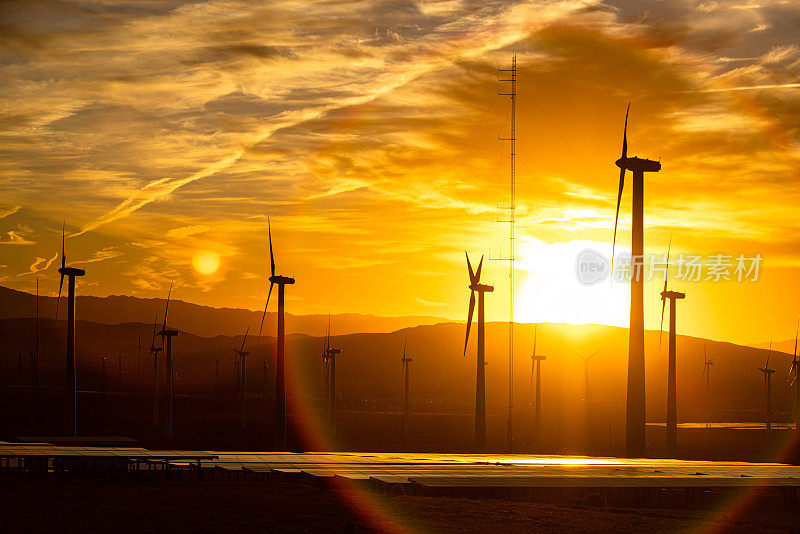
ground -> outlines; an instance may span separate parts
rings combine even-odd
[[[112,532],[182,531],[205,532],[220,531],[333,532],[483,532],[492,531],[515,532],[674,532],[678,531],[711,532],[797,531],[800,520],[800,511],[710,510],[697,511],[612,508],[542,504],[488,499],[482,500],[379,494],[344,488],[333,489],[301,484],[253,481],[157,482],[133,482],[129,481],[89,482],[42,480],[0,481],[0,515],[5,532]]]

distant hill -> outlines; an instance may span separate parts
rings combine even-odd
[[[337,391],[353,398],[399,400],[402,394],[401,354],[405,343],[408,354],[415,359],[411,365],[412,394],[418,407],[435,399],[437,406],[468,414],[474,407],[475,367],[475,339],[471,339],[467,355],[463,356],[464,324],[452,323],[406,328],[389,333],[359,333],[333,336],[332,344],[343,351],[337,359]],[[589,366],[589,399],[608,414],[624,409],[628,336],[627,329],[595,325],[541,324],[538,330],[537,351],[548,358],[542,364],[543,401],[547,418],[579,408],[584,396],[584,369],[581,357],[596,353]],[[710,406],[718,417],[735,417],[741,420],[761,420],[764,401],[764,378],[756,367],[763,364],[767,350],[678,335],[678,406],[681,420],[697,416]],[[112,385],[123,357],[122,387],[132,389],[137,381],[137,342],[141,337],[140,376],[144,389],[152,382],[148,350],[153,325],[141,323],[125,323],[112,326],[83,321],[76,325],[80,388],[97,388],[100,357],[107,353]],[[214,385],[216,359],[220,358],[220,375],[223,383],[232,383],[234,347],[242,344],[242,335],[205,337],[183,332],[174,342],[179,393],[209,391]],[[295,402],[305,402],[299,397],[320,395],[322,338],[296,334],[287,337],[287,379]],[[487,363],[487,410],[498,415],[505,409],[508,389],[507,326],[503,323],[486,324]],[[0,319],[0,384],[23,385],[27,378],[18,374],[17,353],[23,353],[23,368],[34,336],[32,319]],[[645,332],[648,419],[663,422],[667,379],[667,339],[659,345],[659,331]],[[65,322],[40,321],[40,362],[43,385],[63,385]],[[518,324],[516,331],[514,382],[517,411],[525,413],[531,401],[531,350],[534,325]],[[786,382],[791,354],[773,352],[770,365],[777,370],[772,382],[773,404],[777,417],[788,417],[792,395]],[[274,338],[249,339],[248,382],[263,384],[263,362],[267,362],[270,384],[274,367]],[[703,373],[704,353],[715,362],[711,371],[711,395],[707,398]]]
[[[249,325],[251,334],[257,333],[263,312],[244,309],[220,308],[208,307],[177,300],[170,300],[169,324],[179,330],[205,337],[240,335]],[[166,299],[145,299],[127,296],[110,296],[106,297],[78,296],[76,304],[78,320],[104,324],[141,323],[152,323],[156,314],[162,318]],[[337,334],[389,332],[413,326],[448,322],[448,319],[430,316],[414,316],[388,317],[349,313],[331,315],[332,331]],[[31,294],[0,286],[0,319],[35,317],[36,296]],[[294,315],[286,313],[286,332],[320,336],[325,330],[328,320],[328,315]],[[39,301],[40,317],[55,319],[57,297],[42,297]],[[268,312],[263,329],[264,335],[274,335],[276,328],[276,313]],[[62,297],[60,319],[65,318],[66,299]]]
[[[771,342],[764,342],[751,345],[758,348],[767,349],[772,348],[773,350],[790,354],[794,354],[795,346],[795,339],[788,339],[786,340]],[[798,350],[800,351],[800,347]]]

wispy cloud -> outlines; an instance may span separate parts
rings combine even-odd
[[[36,257],[33,263],[29,266],[28,271],[16,275],[19,277],[34,274],[47,270],[58,257],[59,255],[57,252],[54,256],[49,259],[40,257]]]

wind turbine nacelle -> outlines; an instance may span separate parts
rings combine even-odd
[[[479,292],[493,292],[494,290],[494,286],[486,284],[482,284],[479,283],[475,284],[471,284],[469,287],[471,290]]]
[[[329,356],[336,355],[340,354],[342,351],[341,349],[331,348],[332,349],[328,349],[328,352]]]
[[[178,330],[170,329],[163,329],[156,334],[159,336],[163,336],[170,337],[179,335],[179,331]]]
[[[274,275],[269,278],[270,282],[281,285],[290,285],[295,283],[295,279],[290,277],[282,276],[278,275]]]
[[[661,170],[661,162],[635,157],[629,158],[620,158],[615,163],[618,167],[635,172],[657,172]]]
[[[678,292],[674,291],[662,291],[661,294],[662,299],[668,298],[671,299],[685,299],[686,296],[685,293]]]
[[[59,273],[64,276],[84,276],[86,272],[84,269],[75,268],[71,267],[63,267],[58,269]]]

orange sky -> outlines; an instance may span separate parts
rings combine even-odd
[[[463,251],[497,257],[507,251],[507,225],[498,222],[508,201],[508,146],[496,139],[508,135],[509,104],[499,91],[497,65],[507,67],[515,51],[519,63],[517,316],[522,320],[627,324],[627,285],[582,286],[575,278],[575,254],[588,247],[610,254],[622,127],[626,102],[632,101],[628,153],[662,160],[663,170],[646,178],[646,251],[663,255],[671,235],[673,255],[762,254],[758,282],[671,282],[671,287],[688,293],[677,320],[680,333],[748,343],[793,337],[800,291],[799,199],[800,50],[795,44],[800,7],[790,2],[498,2],[277,2],[261,7],[237,1],[182,3],[165,1],[149,3],[100,2],[4,4],[0,96],[0,284],[31,292],[37,275],[46,294],[57,292],[61,221],[67,219],[69,264],[87,268],[79,294],[163,296],[172,281],[176,298],[216,306],[261,308],[266,293],[266,216],[272,219],[279,273],[297,277],[287,300],[291,313],[348,312],[464,317],[469,294]],[[507,318],[507,266],[488,260],[483,278],[498,288],[487,300],[489,319]],[[647,326],[658,328],[660,277],[646,284]],[[623,250],[630,242],[630,191],[625,190],[618,243]]]

